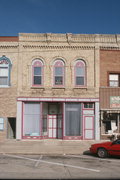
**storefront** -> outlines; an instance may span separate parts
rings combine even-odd
[[[84,99],[62,98],[18,98],[17,105],[17,125],[16,138],[19,139],[58,139],[75,140],[84,139],[86,140],[99,139],[99,103],[98,99]]]
[[[101,126],[102,132],[102,136],[108,135],[108,136],[113,134],[115,135],[119,135],[120,133],[120,110],[109,110],[105,109],[107,110],[101,110],[101,114],[100,112],[101,118],[101,124],[102,122]]]
[[[112,88],[108,87],[106,88],[100,88],[100,107],[100,119],[101,125],[100,123],[101,131],[101,139],[107,139],[111,137],[111,135],[115,135],[115,137],[119,136],[120,134],[120,98],[119,93],[120,95],[120,89],[118,88]]]

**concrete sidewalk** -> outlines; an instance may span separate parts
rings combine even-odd
[[[73,154],[82,154],[86,151],[88,151],[91,144],[96,143],[103,142],[103,140],[101,141],[89,140],[91,141],[85,140],[62,140],[54,139],[56,140],[49,139],[45,139],[43,140],[5,140],[0,142],[0,153],[7,153],[16,154],[35,154],[52,155],[56,155]]]

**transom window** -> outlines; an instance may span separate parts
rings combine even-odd
[[[86,77],[85,78],[86,75],[86,69],[85,62],[82,60],[77,60],[76,64],[75,65],[75,85],[78,86],[85,86],[86,82],[85,83]]]
[[[57,86],[63,86],[64,84],[64,62],[61,60],[56,60],[54,64],[54,85]]]
[[[0,86],[5,87],[6,86],[10,86],[10,77],[11,63],[9,59],[5,56],[2,56],[0,59]]]
[[[85,102],[84,104],[84,108],[89,109],[94,108],[94,103],[90,102]]]
[[[120,85],[120,74],[109,74],[109,86],[112,87],[119,87]]]
[[[37,59],[35,60],[34,61],[32,66],[33,72],[33,86],[39,86],[43,85],[43,62],[41,60]]]

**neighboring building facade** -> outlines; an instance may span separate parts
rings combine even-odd
[[[99,94],[100,78],[99,74],[100,60],[100,48],[106,46],[117,46],[115,39],[119,37],[114,35],[107,35],[69,34],[53,34],[49,33],[45,34],[36,34],[20,33],[18,37],[0,37],[0,113],[0,139],[8,138],[25,139],[58,139],[79,140],[77,139],[85,140],[100,139],[99,105]]]
[[[114,47],[111,47],[101,48],[100,53],[100,109],[101,129],[101,139],[105,139],[109,137],[109,136],[113,134],[117,135],[115,136],[120,135],[120,50],[118,46]]]
[[[7,138],[15,138],[16,136],[15,131],[16,133],[16,117],[17,107],[16,109],[17,103],[16,101],[17,97],[17,85],[18,81],[17,78],[18,60],[18,37],[0,37],[0,140],[3,140]]]

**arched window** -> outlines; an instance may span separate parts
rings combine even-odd
[[[41,60],[37,59],[35,59],[32,64],[32,85],[35,86],[42,86],[43,84],[43,62]]]
[[[84,61],[82,60],[77,60],[75,64],[75,85],[78,86],[85,86],[86,84],[86,65]]]
[[[0,57],[0,87],[10,86],[10,77],[11,67],[12,65],[10,59],[5,56],[1,56],[3,57]]]
[[[53,67],[54,68],[53,71],[54,76],[53,74],[54,78],[53,76],[54,82],[54,86],[64,86],[64,74],[65,74],[64,70],[65,72],[64,67],[64,62],[62,60],[58,59],[59,60],[56,60]]]

